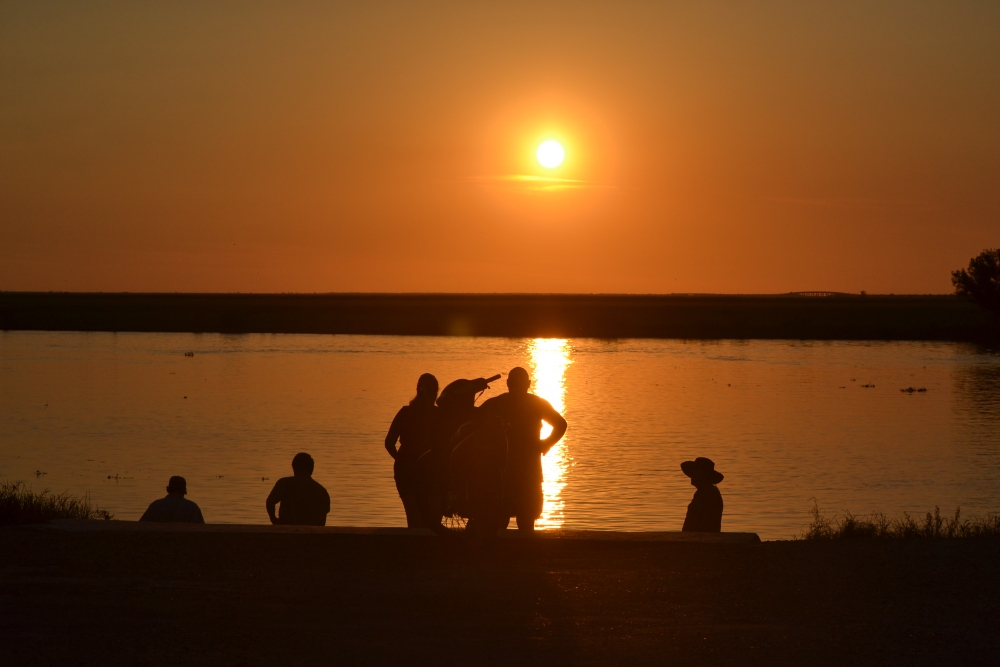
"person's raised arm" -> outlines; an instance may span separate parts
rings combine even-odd
[[[398,452],[396,444],[400,436],[401,428],[401,424],[405,408],[400,409],[391,424],[388,432],[385,438],[384,444],[387,451],[393,459],[396,459]]]
[[[551,434],[540,442],[541,453],[545,454],[562,438],[566,431],[568,426],[566,421],[546,400],[541,418],[553,428]]]

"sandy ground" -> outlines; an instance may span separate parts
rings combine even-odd
[[[609,665],[678,664],[897,665],[996,664],[1000,644],[1000,540],[977,541],[694,543],[669,540],[505,539],[490,549],[400,533],[227,531],[73,531],[7,527],[0,532],[0,665]]]

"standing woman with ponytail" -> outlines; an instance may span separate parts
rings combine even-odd
[[[404,507],[408,528],[424,527],[425,523],[420,512],[416,467],[417,459],[432,448],[440,431],[438,423],[438,408],[435,404],[438,395],[439,383],[434,375],[425,372],[418,380],[416,395],[410,403],[400,409],[393,420],[385,439],[385,447],[394,460],[394,475],[396,486]]]

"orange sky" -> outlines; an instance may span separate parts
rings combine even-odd
[[[793,291],[948,292],[949,272],[986,247],[1000,246],[1000,4],[990,3],[502,3],[486,9],[479,3],[36,3],[0,4],[0,290],[259,291],[777,292]],[[547,137],[563,141],[568,159],[554,174],[574,187],[545,188],[532,152]]]

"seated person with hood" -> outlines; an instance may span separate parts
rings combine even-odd
[[[682,531],[699,532],[721,532],[721,523],[723,511],[723,502],[721,494],[716,485],[724,479],[724,475],[714,470],[714,462],[707,458],[699,457],[692,461],[686,461],[681,464],[682,471],[691,478],[691,485],[696,487],[696,491],[688,508]]]
[[[186,479],[179,476],[171,476],[166,489],[167,495],[163,498],[152,502],[139,520],[149,522],[181,522],[205,524],[199,505],[183,497],[186,493]]]

